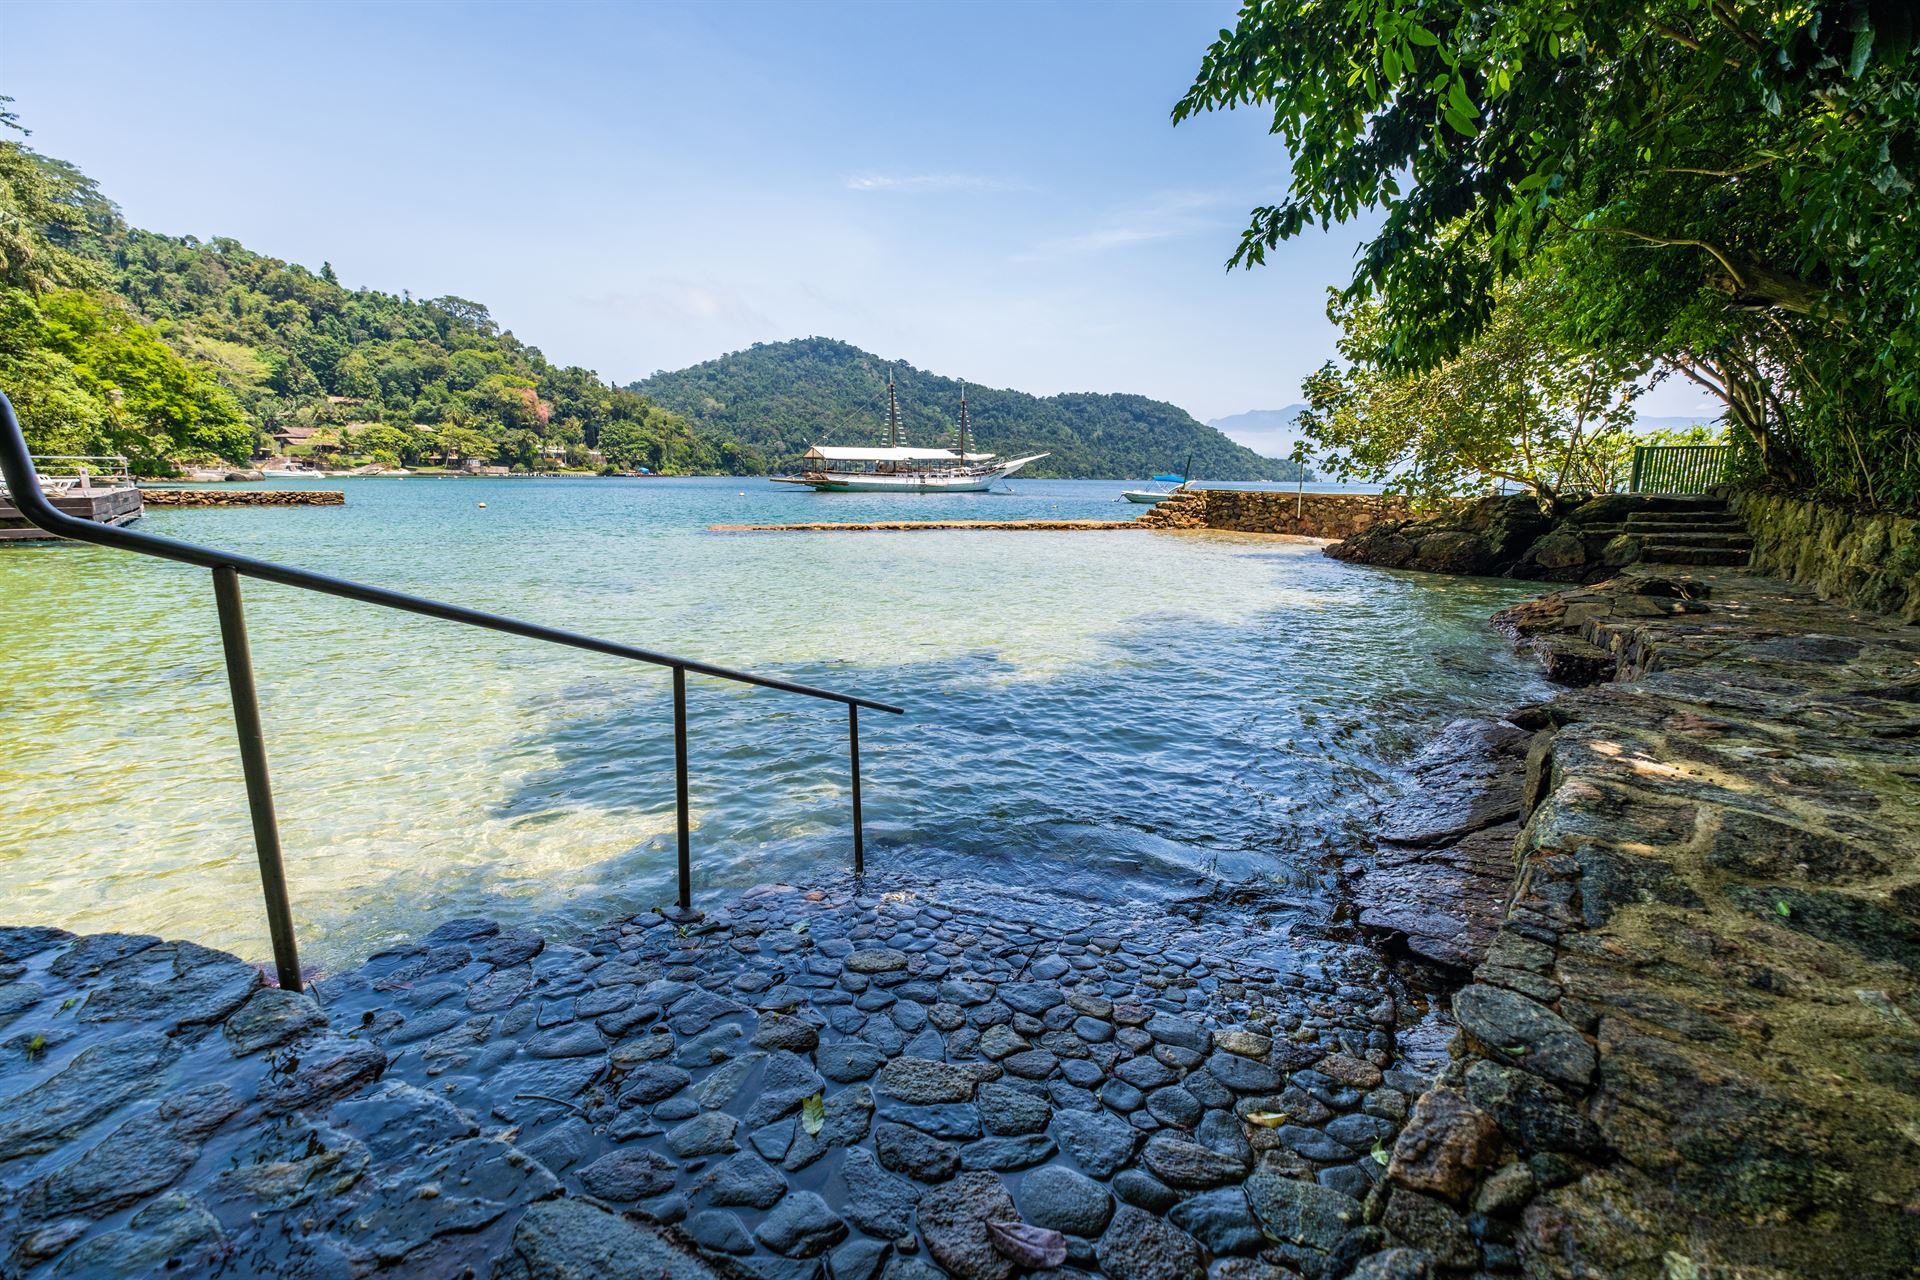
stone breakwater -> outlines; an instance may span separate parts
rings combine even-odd
[[[1451,1006],[1460,1029],[1453,1056],[1394,1144],[1378,1224],[1420,1245],[1442,1270],[1550,1277],[1868,1278],[1910,1276],[1920,1244],[1920,635],[1884,619],[1837,609],[1784,582],[1710,570],[1676,578],[1636,573],[1506,610],[1500,622],[1531,644],[1572,647],[1584,660],[1562,668],[1575,683],[1612,679],[1513,714],[1480,755],[1483,772],[1510,774],[1518,735],[1526,733],[1523,777],[1512,802],[1511,887],[1483,944],[1444,958],[1477,966]]]
[[[1131,523],[1144,528],[1180,530],[1204,529],[1334,539],[1347,539],[1381,522],[1409,518],[1412,510],[1404,498],[1357,494],[1290,494],[1274,491],[1191,489],[1179,492],[1140,515]]]
[[[777,524],[720,524],[709,526],[709,532],[902,532],[943,530],[1072,532],[1077,531],[1121,531],[1141,528],[1136,520],[1032,520],[998,521],[956,520],[943,521],[822,522]]]
[[[265,986],[254,967],[193,944],[42,929],[0,929],[0,1051],[9,1062],[0,1104],[0,1271],[9,1276],[165,1274],[327,1277],[380,1272],[517,1277],[648,1275],[1000,1280],[1045,1263],[1137,1280],[1342,1275],[1394,1243],[1367,1219],[1387,1152],[1424,1077],[1395,1067],[1396,985],[1367,946],[1319,937],[1246,897],[1136,911],[1090,907],[972,885],[875,887],[766,888],[704,919],[645,914],[564,943],[478,919],[456,921],[299,996]]]
[[[220,507],[249,507],[328,506],[345,505],[344,491],[304,490],[219,490],[142,487],[141,494],[146,506],[203,508]]]

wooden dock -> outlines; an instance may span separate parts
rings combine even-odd
[[[50,503],[65,514],[111,525],[123,525],[143,515],[144,503],[140,490],[132,485],[104,488],[77,486],[52,489],[47,495]],[[28,523],[4,492],[0,492],[0,541],[35,539],[50,539],[56,537]]]
[[[793,524],[720,524],[709,526],[711,532],[909,532],[943,530],[993,531],[1117,531],[1143,528],[1133,520],[1038,520],[984,521],[972,520],[797,523]]]

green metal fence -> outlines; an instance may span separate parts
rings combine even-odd
[[[1730,450],[1727,445],[1687,445],[1683,446],[1635,446],[1632,455],[1629,492],[1678,495],[1702,495],[1723,481]]]

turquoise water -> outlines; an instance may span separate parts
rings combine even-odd
[[[862,715],[869,865],[935,873],[948,869],[1099,894],[1159,893],[1209,874],[1270,879],[1312,893],[1327,854],[1365,842],[1402,762],[1425,732],[1454,715],[1539,695],[1537,679],[1484,624],[1492,610],[1532,592],[1525,585],[1383,572],[1329,561],[1314,544],[1223,535],[1108,533],[719,534],[712,523],[909,518],[1131,518],[1117,482],[1022,482],[1014,495],[818,495],[751,480],[345,480],[345,508],[155,510],[139,528],[899,704],[907,716]],[[670,676],[659,670],[252,582],[246,598],[295,911],[307,962],[331,969],[458,912],[565,926],[670,900],[674,859]],[[264,924],[207,574],[89,546],[0,546],[5,735],[0,767],[0,921],[159,932],[264,957]],[[847,865],[851,854],[843,708],[694,678],[690,683],[695,882],[703,897]]]

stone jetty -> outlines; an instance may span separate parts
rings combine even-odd
[[[720,524],[709,526],[709,532],[904,532],[946,530],[1054,532],[1135,530],[1143,527],[1133,520],[1026,520],[1004,521],[952,520],[934,521],[824,522],[776,524]]]
[[[345,503],[345,492],[324,490],[209,489],[142,487],[141,494],[146,505],[152,507],[189,507],[193,508],[323,506],[339,506]]]

